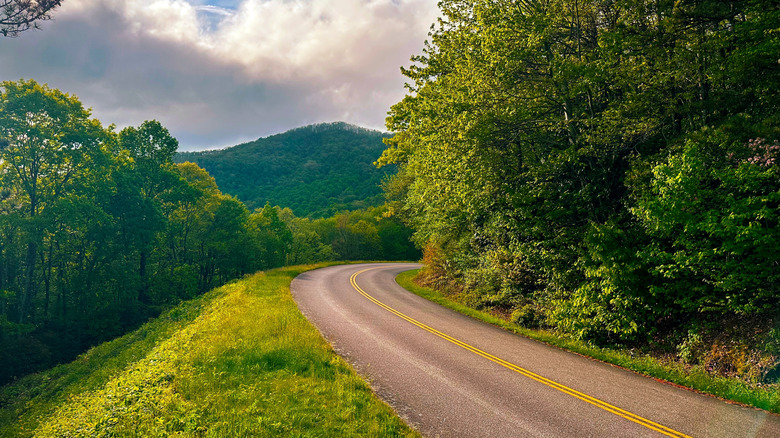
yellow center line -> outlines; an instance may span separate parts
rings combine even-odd
[[[350,279],[350,283],[356,291],[369,300],[398,317],[469,351],[531,379],[614,414],[670,437],[691,438],[690,436],[652,421],[630,412],[556,382],[492,355],[473,346],[437,330],[406,315],[383,303],[367,293],[358,285],[356,280],[359,274],[376,268],[363,269],[353,274]]]

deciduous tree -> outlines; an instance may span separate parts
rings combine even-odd
[[[51,89],[32,80],[3,83],[0,98],[0,138],[4,139],[7,146],[0,151],[0,176],[3,180],[3,186],[14,188],[17,192],[16,203],[22,209],[25,222],[24,231],[27,247],[25,261],[25,285],[20,294],[18,309],[18,319],[21,323],[27,320],[31,302],[36,290],[36,258],[46,224],[38,220],[38,216],[48,212],[58,200],[64,196],[81,177],[81,172],[101,150],[101,143],[106,137],[98,120],[90,119],[90,112],[83,107],[76,97]]]

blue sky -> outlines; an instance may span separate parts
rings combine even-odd
[[[228,146],[307,124],[340,120],[382,130],[387,109],[404,96],[403,81],[398,68],[408,65],[410,56],[420,53],[427,34],[438,13],[434,0],[66,0],[51,21],[43,23],[40,31],[28,31],[16,38],[0,38],[0,80],[31,78],[76,95],[104,124],[137,125],[148,119],[159,119],[179,139],[182,149],[193,150]]]

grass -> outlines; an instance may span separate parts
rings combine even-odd
[[[420,270],[413,270],[400,273],[396,279],[401,286],[422,297],[458,312],[518,334],[553,346],[631,370],[641,374],[690,388],[700,392],[747,405],[756,407],[780,414],[780,387],[776,385],[760,385],[748,383],[738,379],[712,375],[702,368],[687,366],[671,360],[664,360],[644,354],[639,355],[629,350],[601,348],[548,331],[527,329],[488,313],[477,310],[459,303],[432,289],[417,285],[413,280]]]
[[[73,362],[20,380],[0,390],[0,437],[70,437],[95,436],[144,437],[167,436],[198,437],[227,437],[418,436],[385,404],[377,399],[365,382],[338,356],[298,310],[289,292],[290,281],[300,273],[323,265],[285,268],[257,274],[216,289],[194,300],[184,303],[126,336],[93,348]]]

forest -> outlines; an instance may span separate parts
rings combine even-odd
[[[404,71],[409,93],[391,109],[386,128],[394,134],[378,164],[396,164],[400,171],[384,185],[395,209],[415,231],[413,238],[424,249],[427,267],[419,280],[469,304],[505,316],[524,326],[553,329],[601,346],[621,346],[704,366],[711,371],[758,381],[776,378],[780,352],[780,115],[780,28],[780,6],[776,1],[566,0],[526,1],[500,0],[441,0],[441,16],[423,50]]]
[[[222,192],[208,172],[191,162],[173,163],[179,142],[159,122],[152,120],[119,131],[93,118],[77,97],[29,80],[0,82],[0,352],[0,384],[71,359],[91,346],[123,334],[174,305],[244,275],[279,266],[330,260],[384,259],[418,259],[421,253],[408,240],[412,232],[383,206],[336,214],[316,220],[295,217],[290,209],[267,204],[251,211],[235,197]]]
[[[259,208],[267,203],[289,207],[297,216],[317,218],[331,216],[338,212],[379,206],[385,201],[380,184],[384,179],[395,172],[394,166],[378,170],[372,163],[381,155],[384,148],[382,140],[390,135],[340,122],[311,125],[224,149],[199,152],[179,152],[174,158],[175,162],[191,161],[206,169],[215,179],[221,189],[236,196],[250,208]]]

